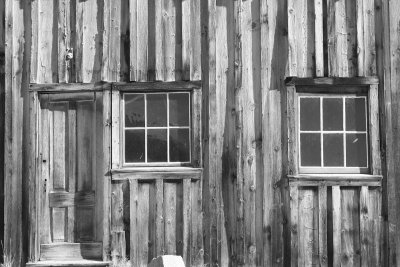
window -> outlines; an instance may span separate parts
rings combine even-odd
[[[112,170],[127,170],[131,168],[144,170],[148,166],[151,171],[171,171],[175,167],[200,168],[201,164],[201,83],[197,82],[134,82],[136,83],[117,84],[113,86],[111,111],[112,123],[111,135],[112,143]]]
[[[346,171],[347,172],[368,172],[368,148],[367,103],[367,97],[350,94],[344,95],[305,95],[299,94],[298,100],[299,102],[299,135],[300,167],[303,171],[310,172],[320,171],[324,168],[328,169],[332,172]]]
[[[123,93],[124,129],[123,133],[124,153],[124,163],[190,163],[190,93],[186,92],[172,92],[170,93]]]
[[[288,78],[287,83],[287,116],[288,142],[288,175],[305,174],[380,174],[379,126],[378,115],[378,82],[376,78]]]

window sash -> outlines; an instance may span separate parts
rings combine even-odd
[[[363,173],[361,174],[369,173],[370,169],[369,162],[369,153],[370,155],[369,146],[368,117],[369,117],[368,102],[368,97],[364,94],[358,94],[334,93],[330,94],[322,93],[313,93],[306,92],[302,93],[297,93],[297,99],[296,122],[297,128],[298,152],[299,172],[302,173]],[[346,155],[347,145],[347,134],[366,134],[366,162],[367,166],[353,167],[347,166],[347,159]],[[320,161],[321,166],[302,166],[301,152],[301,133],[315,133],[320,134]],[[365,107],[365,131],[347,131],[346,126],[346,98],[363,98]],[[329,98],[340,98],[342,101],[343,130],[324,130],[323,109],[323,99],[327,99]],[[343,166],[324,166],[324,135],[328,134],[341,134],[343,138]],[[301,130],[300,118],[301,114],[300,107],[301,109],[300,101],[304,98],[319,98],[319,111],[320,121],[319,125],[320,130]]]
[[[121,108],[120,115],[121,113],[122,133],[122,143],[121,147],[122,153],[122,163],[123,167],[146,166],[189,166],[192,161],[192,109],[191,92],[187,91],[171,91],[167,92],[126,92],[122,93],[121,102],[120,108]],[[148,105],[147,96],[151,94],[162,94],[167,96],[167,119],[166,126],[152,127],[151,125],[149,128],[147,121],[148,120],[147,113],[147,103]],[[167,130],[167,162],[148,162],[148,130],[152,130],[154,129],[163,129]],[[132,94],[144,95],[144,111],[145,127],[125,127],[125,96],[128,95],[134,95]],[[126,131],[131,131],[134,130],[145,130],[145,162],[126,162],[125,139]],[[170,161],[170,129],[189,129],[189,152],[188,150],[189,157],[188,161],[181,162],[175,161],[174,162]],[[188,112],[189,126],[170,126],[170,111],[169,107],[170,103],[170,94],[188,94]]]

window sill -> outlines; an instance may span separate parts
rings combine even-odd
[[[288,180],[290,185],[307,186],[376,186],[380,187],[382,184],[383,175],[358,174],[301,174],[297,175],[289,175]]]
[[[116,180],[139,179],[143,180],[166,179],[174,180],[187,179],[194,179],[196,180],[201,179],[202,173],[202,168],[180,167],[130,167],[132,168],[114,169],[111,170],[112,180]]]

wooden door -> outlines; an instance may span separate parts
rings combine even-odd
[[[40,167],[39,174],[39,220],[40,260],[102,259],[102,223],[101,206],[99,193],[102,177],[96,167],[101,165],[102,157],[102,99],[99,93],[62,93],[58,94],[44,94],[40,96],[39,134],[38,139]]]

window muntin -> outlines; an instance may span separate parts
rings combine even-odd
[[[124,93],[122,102],[123,118],[123,159],[124,165],[135,165],[139,164],[154,165],[177,165],[191,163],[191,149],[190,92],[171,92],[156,93]]]
[[[300,172],[307,173],[367,173],[369,169],[368,148],[368,140],[367,97],[358,95],[310,95],[304,94],[299,96],[298,100],[299,112],[298,124],[299,134],[299,154]]]

